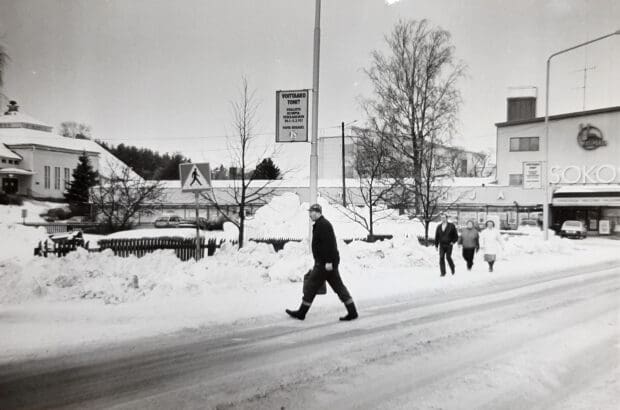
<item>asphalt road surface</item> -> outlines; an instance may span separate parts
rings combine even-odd
[[[536,279],[523,279],[477,289],[461,290],[398,304],[379,303],[361,308],[361,319],[351,323],[338,323],[339,311],[311,311],[304,323],[284,318],[252,328],[232,327],[216,334],[206,329],[55,358],[0,366],[0,409],[74,408],[161,409],[368,409],[617,409],[620,398],[620,263],[606,263],[575,271],[562,271]]]

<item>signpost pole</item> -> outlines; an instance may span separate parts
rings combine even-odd
[[[200,256],[201,249],[200,240],[199,214],[199,192],[195,192],[195,206],[196,228],[196,247],[195,260],[199,260]]]
[[[310,184],[309,188],[310,194],[309,200],[310,204],[317,203],[318,179],[318,118],[319,96],[319,72],[320,50],[320,22],[321,0],[316,0],[315,5],[314,49],[313,52],[313,88],[312,111],[312,130],[311,145],[310,168]]]

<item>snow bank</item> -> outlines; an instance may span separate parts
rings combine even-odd
[[[44,228],[36,228],[24,226],[20,224],[16,224],[0,222],[0,261],[11,258],[16,258],[20,260],[28,259],[33,257],[33,251],[39,241],[45,241],[48,237]]]
[[[0,222],[5,223],[15,223],[22,222],[22,217],[21,215],[22,209],[26,209],[27,213],[26,222],[45,222],[39,215],[46,212],[52,208],[64,207],[67,204],[61,203],[31,200],[24,200],[23,205],[0,205]]]
[[[309,204],[300,202],[298,195],[293,193],[286,193],[272,199],[269,203],[258,209],[254,217],[246,222],[248,238],[271,238],[276,237],[303,239],[307,239],[309,232],[308,226],[309,222],[308,212]],[[355,214],[363,216],[368,220],[369,211],[368,207],[356,207],[354,212],[337,204],[331,204],[324,198],[320,197],[317,202],[322,206],[324,216],[332,223],[338,239],[361,239],[368,235],[361,218]],[[408,238],[412,238],[424,234],[423,224],[416,220],[411,220],[405,215],[399,216],[397,210],[377,209],[374,216],[376,222],[374,228],[375,234],[385,234]]]
[[[172,251],[159,251],[140,257],[116,258],[110,250],[94,254],[81,249],[64,257],[8,259],[0,265],[0,303],[18,303],[34,299],[57,300],[95,299],[107,304],[116,304],[156,298],[195,296],[232,292],[237,295],[246,291],[258,292],[266,286],[299,282],[313,265],[308,241],[287,243],[283,250],[276,253],[271,245],[250,242],[239,251],[235,246],[226,243],[212,256],[199,261],[181,262]],[[437,254],[434,248],[420,246],[417,239],[398,236],[391,240],[370,243],[355,241],[348,245],[343,242],[339,244],[342,274],[348,277],[387,275],[384,279],[389,282],[390,272],[410,269],[431,271],[436,268]],[[549,242],[544,242],[541,237],[514,236],[506,239],[505,250],[499,257],[505,260],[514,260],[525,254],[571,254],[580,249],[578,242],[553,237]],[[18,232],[24,242],[37,240],[44,236],[41,231],[31,228],[3,226],[7,233]],[[398,291],[398,286],[394,285],[393,291]]]

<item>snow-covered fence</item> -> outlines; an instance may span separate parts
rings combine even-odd
[[[69,252],[77,250],[78,246],[88,250],[89,246],[89,242],[84,243],[82,236],[74,238],[71,238],[67,240],[61,240],[57,241],[52,239],[52,240],[39,241],[37,246],[34,250],[34,255],[47,257],[50,253],[59,257],[66,256]]]
[[[158,250],[173,250],[178,258],[184,261],[196,258],[196,238],[167,237],[158,237],[156,238],[141,238],[125,239],[121,238],[113,239],[103,239],[99,240],[99,246],[100,250],[111,249],[116,256],[125,257],[132,255],[140,257]],[[207,255],[210,256],[214,254],[216,248],[220,245],[222,241],[218,242],[214,239],[210,239],[206,242],[204,236],[199,239],[200,250],[197,259],[202,259],[205,255],[205,249],[207,249]]]
[[[62,233],[80,229],[80,230],[93,229],[98,229],[101,225],[97,223],[83,223],[79,222],[73,223],[68,223],[64,222],[62,223],[23,223],[24,226],[29,226],[37,228],[41,227],[45,228],[48,234]]]
[[[281,238],[250,238],[249,241],[257,243],[264,243],[272,245],[275,251],[277,252],[283,249],[285,244],[289,242],[300,242],[303,240],[300,238],[285,238],[279,237]]]

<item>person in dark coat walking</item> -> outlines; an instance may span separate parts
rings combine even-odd
[[[441,222],[437,227],[435,235],[435,246],[439,251],[441,277],[445,276],[446,272],[445,265],[446,258],[447,260],[453,276],[455,273],[455,267],[451,256],[452,254],[453,244],[457,242],[458,238],[458,233],[454,224],[448,222],[447,214],[444,213],[440,214]]]
[[[348,321],[356,319],[358,315],[353,299],[342,281],[338,269],[340,261],[336,238],[332,225],[322,214],[322,207],[318,204],[314,204],[309,209],[309,216],[314,222],[312,233],[312,251],[314,259],[314,266],[310,274],[307,285],[304,288],[304,292],[301,305],[297,311],[286,309],[286,313],[292,317],[303,321],[319,289],[326,281],[344,304],[347,310],[347,315],[339,319],[342,321]]]
[[[468,271],[472,269],[473,265],[474,256],[478,251],[480,247],[479,242],[479,234],[476,228],[475,228],[473,220],[468,220],[466,226],[462,231],[457,243],[462,246],[462,255],[466,262]]]

